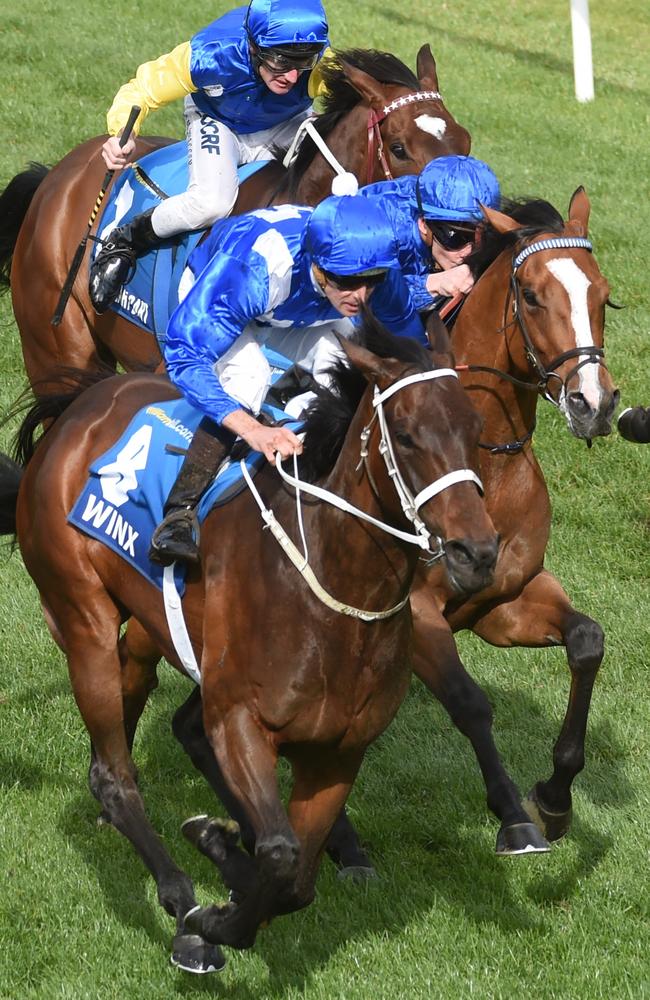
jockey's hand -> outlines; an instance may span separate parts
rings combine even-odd
[[[469,267],[465,263],[458,266],[429,275],[426,284],[427,289],[432,296],[439,295],[452,297],[460,293],[467,294],[473,286],[474,280]]]
[[[123,169],[133,158],[136,146],[134,138],[130,137],[125,144],[124,147],[120,147],[120,141],[118,136],[112,136],[103,144],[101,152],[107,167],[112,170]]]
[[[638,406],[624,410],[619,416],[617,423],[618,430],[620,435],[627,440],[637,443],[645,444],[650,443],[650,407]]]
[[[302,452],[302,442],[292,431],[285,427],[269,427],[260,423],[246,411],[236,410],[226,416],[223,421],[223,426],[240,436],[252,449],[263,453],[269,462],[275,464],[275,456],[278,451],[283,459]]]

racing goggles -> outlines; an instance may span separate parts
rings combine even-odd
[[[272,75],[279,76],[296,69],[299,74],[313,69],[319,58],[323,47],[304,44],[297,45],[285,48],[261,48],[255,45],[255,53],[258,60]]]
[[[435,220],[425,219],[425,222],[434,239],[443,247],[447,250],[453,251],[461,249],[469,243],[475,243],[477,226],[468,223],[450,224]]]
[[[371,290],[383,282],[388,272],[384,269],[375,269],[367,272],[348,275],[338,275],[322,269],[322,272],[327,282],[336,288],[341,291],[353,291],[365,286]]]

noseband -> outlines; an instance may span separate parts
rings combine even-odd
[[[379,111],[369,107],[367,127],[368,134],[366,184],[372,183],[375,156],[379,160],[386,179],[389,180],[393,179],[384,151],[383,141],[379,126],[390,113],[414,103],[432,100],[443,101],[440,92],[428,91],[417,91],[396,99]]]
[[[547,367],[543,366],[535,350],[525,322],[521,306],[520,285],[517,279],[517,271],[527,258],[537,252],[545,250],[580,248],[592,252],[592,244],[588,239],[577,237],[558,237],[536,241],[528,245],[513,258],[510,283],[513,300],[513,310],[524,340],[526,357],[538,375],[540,380],[535,387],[547,401],[559,408],[567,392],[568,384],[581,368],[588,364],[600,364],[605,350],[594,345],[574,348],[564,352],[552,360]],[[573,366],[563,380],[557,373],[556,369],[571,358],[583,358]],[[549,392],[548,385],[551,379],[556,379],[560,384],[560,390],[557,401]]]

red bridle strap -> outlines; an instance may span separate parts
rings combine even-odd
[[[440,92],[428,91],[418,91],[403,96],[391,102],[380,111],[370,108],[368,114],[368,121],[367,125],[368,135],[367,164],[367,184],[372,183],[373,177],[375,154],[380,163],[386,180],[393,179],[384,151],[383,141],[379,127],[380,123],[393,111],[403,108],[411,104],[434,100],[443,101]]]

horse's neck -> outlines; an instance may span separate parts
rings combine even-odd
[[[526,358],[524,341],[513,311],[510,290],[511,252],[505,250],[488,268],[477,282],[462,309],[453,330],[452,339],[457,365],[480,365],[492,368],[532,385],[537,379]],[[511,440],[532,431],[535,424],[538,395],[535,391],[520,387],[494,373],[470,373],[463,379],[466,386],[481,386],[475,391],[471,391],[472,402],[485,420],[484,438],[492,442]]]

